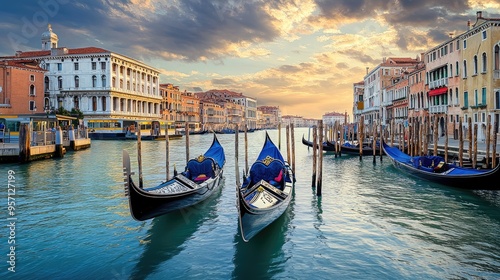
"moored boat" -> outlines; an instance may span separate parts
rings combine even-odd
[[[241,187],[237,182],[237,206],[239,217],[239,225],[242,239],[246,242],[256,235],[282,215],[288,207],[293,195],[295,183],[294,175],[288,163],[285,162],[279,150],[274,144],[267,133],[265,143],[259,155],[245,176]]]
[[[324,142],[323,143],[323,151],[335,151],[335,147],[333,146],[328,145],[326,141]],[[312,148],[313,146],[313,142],[311,141],[306,140],[303,135],[302,139],[302,143],[307,146]]]
[[[125,179],[125,195],[129,197],[129,205],[131,214],[134,219],[141,221],[153,218],[175,210],[182,209],[199,203],[207,198],[219,188],[223,172],[223,167],[225,163],[225,156],[223,148],[214,133],[214,138],[211,146],[204,154],[188,161],[184,171],[178,174],[175,174],[173,178],[156,186],[148,188],[144,188],[141,180],[137,186],[132,179],[133,172],[131,172],[129,155],[124,149],[123,154],[123,167]]]
[[[493,169],[483,169],[465,168],[449,163],[445,162],[443,157],[437,156],[411,156],[401,151],[397,147],[392,147],[383,142],[383,148],[385,153],[391,160],[395,168],[415,177],[449,186],[468,189],[500,189],[500,184],[498,184],[500,177],[500,164]]]

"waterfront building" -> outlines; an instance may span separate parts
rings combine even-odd
[[[364,109],[364,103],[363,99],[364,93],[364,81],[359,81],[361,82],[354,83],[353,86],[353,122],[355,123],[359,123],[360,117],[361,116]]]
[[[427,81],[426,76],[426,66],[425,61],[423,58],[416,66],[414,70],[409,73],[408,74],[409,93],[408,100],[408,117],[416,119],[422,121],[424,117],[428,117],[428,110],[429,106]],[[425,58],[424,53],[421,57]]]
[[[403,72],[397,77],[393,77],[391,80],[391,84],[387,85],[383,90],[382,106],[386,114],[386,122],[381,123],[385,126],[390,126],[390,122],[394,119],[394,125],[397,126],[400,124],[405,124],[408,119],[409,106],[408,105],[409,89],[408,72]]]
[[[225,127],[225,119],[226,121],[225,112],[225,108],[222,106],[213,102],[206,100],[200,100],[200,116],[202,124],[204,130],[209,130],[218,131]]]
[[[326,113],[322,116],[323,124],[324,125],[332,126],[336,124],[334,123],[345,124],[349,123],[349,121],[347,113],[329,112],[330,113]]]
[[[201,129],[200,126],[201,122],[200,117],[200,99],[194,94],[190,92],[183,92],[181,95],[181,99],[182,105],[181,107],[180,118],[178,122],[178,126],[182,124],[185,128],[185,123],[188,123],[189,129],[191,131],[197,131]]]
[[[226,122],[225,126],[231,128],[232,125],[237,124],[242,128],[246,123],[249,129],[256,128],[257,122],[257,103],[255,99],[247,97],[242,94],[227,90],[221,90],[213,89],[205,92],[197,92],[196,96],[203,100],[209,100],[224,107],[225,108]]]
[[[260,111],[261,118],[260,116],[258,119],[258,128],[277,128],[278,125],[281,119],[281,111],[279,107],[280,106],[258,106],[257,108],[258,116]]]
[[[175,124],[176,122],[180,122],[180,114],[182,110],[182,102],[181,100],[182,94],[179,89],[179,87],[169,83],[164,84],[159,84],[160,92],[161,97],[162,95],[162,102],[160,107],[161,109],[162,119],[166,120],[170,124]]]
[[[443,136],[446,134],[453,134],[461,114],[459,102],[460,83],[461,79],[459,75],[460,71],[461,50],[458,37],[452,38],[425,52],[426,72],[426,77],[428,88],[427,94],[429,103],[429,114],[432,118],[432,126],[435,123],[434,118],[438,118],[438,135]]]
[[[159,70],[152,67],[142,62],[111,51],[96,47],[74,48],[58,47],[58,37],[49,25],[47,31],[42,34],[42,50],[35,51],[17,52],[15,56],[6,58],[10,60],[31,59],[36,60],[42,68],[46,69],[44,80],[44,93],[43,110],[49,112],[63,108],[69,111],[72,110],[83,113],[84,119],[84,124],[97,133],[124,134],[129,127],[139,123],[146,133],[151,131],[151,122],[162,118],[160,107],[162,100],[159,90]]]
[[[498,132],[498,127],[500,120],[500,18],[484,18],[482,12],[477,12],[476,17],[476,22],[466,31],[458,36],[459,47],[461,48],[461,59],[459,63],[461,67],[460,75],[461,79],[459,90],[461,90],[460,108],[462,109],[464,120],[472,119],[472,126],[478,125],[478,140],[484,140],[486,136],[486,125],[487,117],[491,115],[492,125],[495,124],[494,131]]]
[[[411,72],[419,62],[419,58],[414,59],[410,58],[399,58],[393,57],[391,58],[384,58],[382,63],[378,65],[370,71],[367,67],[367,72],[364,78],[363,109],[360,114],[365,117],[364,118],[366,125],[371,125],[380,120],[383,125],[388,125],[387,108],[382,106],[383,101],[383,92],[384,88],[392,84],[395,77],[400,77],[403,72]]]
[[[10,115],[43,113],[44,95],[43,89],[44,85],[44,75],[46,71],[38,66],[38,62],[34,60],[0,60],[0,115]]]

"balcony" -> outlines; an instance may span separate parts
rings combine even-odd
[[[429,113],[433,114],[437,114],[442,113],[446,114],[448,110],[448,105],[432,105],[430,106],[429,107]]]
[[[448,86],[448,78],[442,78],[437,80],[429,82],[429,89],[432,89],[444,86]]]

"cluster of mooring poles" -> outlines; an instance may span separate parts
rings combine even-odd
[[[137,132],[137,148],[138,156],[137,158],[138,162],[139,184],[140,187],[143,188],[143,183],[142,160],[142,156],[141,158],[142,150],[141,131],[140,128]],[[165,129],[165,137],[166,147],[165,152],[166,160],[165,164],[166,174],[166,181],[170,180],[170,171],[169,173],[170,159],[169,152],[170,146],[169,139],[168,126]],[[185,133],[186,149],[186,164],[190,160],[189,155],[189,133]],[[174,176],[176,176],[177,171],[174,163]],[[185,131],[188,131],[188,122],[185,126]]]

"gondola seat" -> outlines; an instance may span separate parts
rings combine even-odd
[[[270,183],[276,187],[282,189],[284,185],[285,178],[284,173],[285,175],[285,166],[283,162],[277,159],[273,159],[267,166],[264,162],[260,161],[255,162],[250,169],[249,179],[251,179],[250,186],[262,180]]]
[[[419,169],[421,169],[430,172],[434,172],[436,167],[442,162],[444,162],[444,158],[440,156],[420,156],[412,158],[412,162],[413,166]]]
[[[214,168],[215,164],[212,158],[206,158],[201,161],[197,160],[198,159],[193,159],[188,162],[186,167],[185,176],[190,179],[197,182],[202,182],[210,178],[215,177],[215,173]]]

